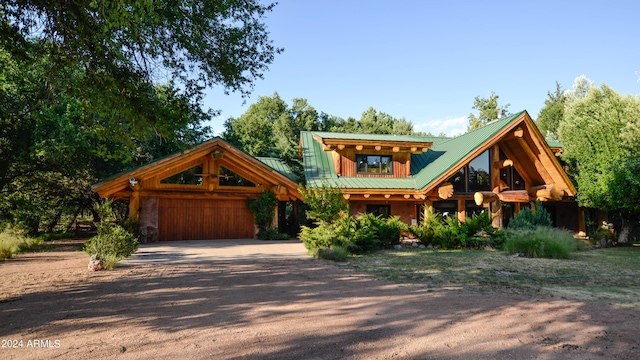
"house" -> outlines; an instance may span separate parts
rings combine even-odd
[[[102,198],[129,201],[129,217],[138,217],[145,241],[254,238],[256,231],[252,214],[248,208],[248,199],[258,197],[265,190],[273,191],[280,202],[280,218],[287,203],[295,207],[300,197],[295,177],[281,161],[271,158],[255,158],[230,145],[220,138],[215,138],[191,149],[162,158],[140,167],[118,174],[93,185],[93,189]]]
[[[504,227],[512,216],[533,201],[541,200],[550,214],[554,225],[577,231],[584,231],[584,216],[574,200],[576,190],[550,148],[525,110],[507,117],[493,121],[483,127],[455,138],[308,132],[301,133],[301,149],[307,183],[312,186],[328,186],[339,188],[349,202],[352,215],[367,212],[389,216],[399,216],[404,223],[413,224],[421,217],[423,206],[428,206],[433,212],[456,216],[462,221],[472,214],[488,210],[492,215],[494,227]]]
[[[330,186],[341,189],[353,215],[367,212],[388,216],[397,216],[408,225],[417,222],[426,206],[435,212],[457,217],[462,221],[472,214],[487,211],[492,214],[494,226],[504,227],[512,216],[533,201],[541,200],[551,215],[554,225],[577,231],[585,231],[584,214],[574,200],[576,190],[553,153],[562,149],[556,143],[553,152],[525,110],[455,138],[335,133],[307,131],[301,133],[300,150],[303,159],[305,181],[312,186]],[[296,216],[301,198],[295,176],[280,160],[271,158],[255,158],[230,145],[219,137],[195,147],[101,181],[92,187],[101,197],[129,201],[129,215],[138,218],[147,241],[165,240],[253,238],[256,233],[252,214],[247,207],[248,199],[257,197],[265,190],[274,191],[279,201],[277,223],[281,230],[285,221],[285,212]]]

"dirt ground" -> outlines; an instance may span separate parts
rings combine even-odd
[[[315,259],[304,259],[162,265],[140,265],[121,267],[113,271],[89,272],[87,268],[88,256],[71,248],[59,248],[54,251],[24,254],[0,264],[0,359],[147,359],[204,359],[541,359],[640,359],[640,327],[638,310],[622,309],[601,304],[443,289],[436,290],[387,282]]]

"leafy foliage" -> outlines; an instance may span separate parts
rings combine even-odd
[[[499,115],[507,116],[509,114],[507,110],[510,104],[499,106],[498,103],[499,96],[493,92],[488,98],[481,98],[477,95],[474,99],[474,104],[472,108],[479,111],[479,115],[477,116],[472,113],[468,116],[469,122],[467,132],[481,127],[491,121],[499,118]]]
[[[300,187],[299,191],[305,203],[308,207],[307,216],[310,219],[321,222],[332,223],[348,212],[348,204],[344,199],[343,195],[340,189],[331,187],[326,185],[321,187],[316,187],[310,186]]]
[[[552,227],[552,221],[549,213],[544,208],[540,201],[536,201],[531,209],[530,207],[521,209],[519,213],[515,214],[509,223],[509,229],[527,229],[532,230],[541,227]]]
[[[536,120],[536,124],[543,136],[548,140],[557,140],[558,128],[564,116],[565,95],[561,85],[556,81],[556,89],[554,93],[548,92],[548,98],[545,102],[545,106],[540,111]]]
[[[585,249],[587,245],[575,239],[569,231],[548,227],[539,227],[532,229],[521,228],[516,230],[510,230],[506,231],[507,241],[505,245],[505,250],[511,254],[519,253],[529,257],[538,258],[566,259],[570,258],[572,252]]]
[[[254,221],[260,230],[264,230],[269,229],[274,219],[276,206],[279,204],[275,194],[268,190],[264,190],[258,199],[248,199],[248,208],[254,215]]]
[[[444,249],[469,248],[483,248],[486,244],[498,248],[505,242],[500,231],[491,225],[491,216],[487,213],[482,213],[468,217],[465,222],[460,222],[456,216],[450,216],[445,218],[440,214],[431,212],[425,205],[422,224],[420,224],[408,227],[408,231],[415,236],[424,244],[429,244],[438,246]]]
[[[112,209],[112,202],[106,198],[102,203],[96,204],[96,210],[100,216],[100,222],[96,223],[97,235],[85,243],[84,251],[91,255],[96,255],[97,259],[103,261],[107,259],[118,261],[131,255],[137,250],[138,244],[137,239],[120,225],[115,224]]]

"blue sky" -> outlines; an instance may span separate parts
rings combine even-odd
[[[535,120],[549,92],[554,91],[556,80],[566,89],[570,89],[575,78],[584,74],[598,85],[604,83],[622,94],[639,94],[640,90],[637,72],[640,68],[640,28],[638,24],[640,5],[637,1],[561,1],[520,1],[318,0],[281,0],[265,21],[274,44],[286,50],[275,59],[264,79],[256,82],[254,91],[244,104],[240,94],[224,95],[222,88],[209,89],[203,105],[223,112],[209,124],[218,136],[225,118],[241,116],[259,96],[271,96],[275,91],[290,105],[292,98],[306,98],[315,109],[336,116],[358,118],[369,107],[412,122],[416,130],[454,135],[464,132],[475,96],[488,97],[493,91],[500,96],[499,104],[509,103],[511,113],[526,109]]]

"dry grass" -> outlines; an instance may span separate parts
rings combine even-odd
[[[452,288],[486,292],[531,294],[583,301],[600,301],[626,307],[640,307],[640,248],[627,247],[588,251],[574,253],[571,259],[539,259],[516,257],[495,251],[464,251],[420,250],[412,249],[383,251],[364,256],[349,258],[349,264],[353,269],[374,274],[380,277],[398,282],[422,286],[433,289]]]
[[[0,232],[0,260],[8,259],[30,248],[40,242],[40,241],[30,238],[24,236],[14,231],[6,229],[2,232]]]

